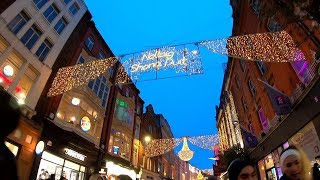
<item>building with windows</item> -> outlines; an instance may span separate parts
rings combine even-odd
[[[18,128],[7,138],[7,145],[14,150],[17,157],[19,176],[22,179],[29,179],[29,176],[33,162],[35,147],[40,137],[41,131],[41,125],[30,120],[37,112],[35,108],[46,83],[51,73],[53,65],[67,40],[84,14],[87,10],[86,5],[80,0],[67,1],[55,0],[51,1],[45,0],[13,1],[7,0],[1,2],[1,8],[0,25],[1,29],[0,36],[0,85],[4,87],[9,93],[16,97],[20,104],[24,104],[21,120]]]
[[[307,2],[308,8],[300,7],[300,3],[294,3],[290,1],[277,1],[255,0],[247,1],[231,0],[230,3],[233,9],[233,16],[234,22],[232,36],[268,32],[272,32],[283,30],[290,34],[300,50],[297,53],[297,57],[303,53],[305,58],[300,61],[289,63],[277,63],[257,61],[247,61],[234,58],[229,58],[227,70],[224,83],[228,86],[227,91],[232,93],[236,110],[241,127],[246,135],[251,134],[259,140],[252,148],[250,155],[258,164],[261,179],[267,179],[278,178],[282,176],[279,164],[279,153],[291,144],[298,145],[307,152],[311,160],[316,161],[316,157],[319,156],[319,127],[320,121],[318,103],[319,105],[319,95],[315,92],[319,92],[319,59],[320,37],[318,25],[319,19],[315,18],[311,19],[296,10],[307,11],[310,15],[318,13],[312,12],[313,6]],[[275,97],[288,97],[291,105],[291,113],[285,113],[278,107],[284,104],[283,98],[279,99],[274,97],[270,92],[271,91],[279,96]],[[252,138],[243,137],[245,144]]]
[[[162,155],[160,160],[159,161],[159,166],[160,170],[159,172],[161,177],[165,179],[175,179],[175,163],[174,156],[177,156],[173,153],[175,152],[173,150]],[[171,128],[168,122],[164,117],[162,114],[157,114],[157,121],[161,130],[161,139],[167,139],[174,138]]]
[[[33,169],[32,179],[39,177],[44,171],[48,171],[48,174],[55,174],[56,179],[64,176],[68,179],[76,178],[81,179],[88,179],[90,175],[99,171],[103,153],[103,147],[101,143],[103,127],[107,124],[106,113],[110,90],[114,77],[113,68],[91,81],[86,85],[75,88],[60,95],[52,97],[47,97],[48,91],[59,68],[72,65],[85,63],[99,59],[109,58],[114,56],[110,49],[100,34],[91,18],[91,14],[87,11],[84,15],[67,41],[53,66],[51,75],[41,95],[41,98],[37,106],[37,114],[35,120],[43,123],[43,131],[40,139],[46,144],[43,153],[37,154]]]
[[[150,103],[147,107],[146,105],[146,110],[143,114],[143,118],[141,124],[140,138],[142,146],[140,146],[139,158],[139,162],[141,169],[141,179],[156,179],[154,180],[160,179],[159,173],[160,171],[160,167],[159,160],[162,156],[150,157],[146,157],[144,153],[144,149],[149,142],[147,142],[153,139],[160,139],[161,137],[161,133],[159,125],[156,118],[157,114],[154,111],[153,107]],[[151,139],[150,140],[145,138],[149,137]]]

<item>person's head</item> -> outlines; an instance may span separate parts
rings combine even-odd
[[[298,149],[297,147],[291,146],[290,147],[282,152],[280,156],[280,165],[284,174],[291,180],[302,180],[309,179],[310,163],[307,157],[302,150]]]
[[[318,167],[320,165],[318,163],[314,163],[314,167]]]
[[[238,159],[234,159],[230,164],[228,168],[228,172],[229,178],[231,180],[258,180],[258,178],[256,170],[254,166],[250,161]]]
[[[13,97],[9,94],[0,86],[0,114],[2,115],[0,119],[6,122],[6,125],[4,126],[0,126],[0,139],[4,138],[5,137],[11,133],[18,125],[19,120],[20,116],[20,109],[19,105],[14,97]]]

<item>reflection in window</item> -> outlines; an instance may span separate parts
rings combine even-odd
[[[93,102],[87,99],[73,96],[72,95],[71,96],[72,90],[70,94],[66,93],[63,96],[58,109],[57,114],[57,118],[62,121],[61,123],[72,125],[73,125],[73,127],[84,132],[88,135],[94,138],[95,143],[99,143],[102,129],[104,116],[104,112],[102,112],[100,107],[99,107]],[[79,105],[74,105],[73,106],[72,101],[75,97],[81,101],[77,104]]]
[[[14,94],[20,101],[24,101],[34,83],[35,83],[37,78],[39,74],[40,73],[31,66],[29,66],[26,71],[25,73],[20,80],[16,87],[16,90]]]
[[[116,118],[120,121],[126,123],[131,129],[133,126],[134,111],[127,105],[129,104],[124,101],[117,99],[116,102],[115,112]]]

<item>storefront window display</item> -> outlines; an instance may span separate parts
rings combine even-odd
[[[85,175],[86,167],[80,165],[64,159],[60,157],[54,155],[45,151],[44,151],[42,155],[37,175],[37,180],[39,180],[53,178],[56,180],[60,180],[62,177],[68,180],[81,180],[85,179]]]

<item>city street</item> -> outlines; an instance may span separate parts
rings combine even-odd
[[[168,1],[135,1],[47,0],[2,0],[0,4],[0,114],[2,114],[0,158],[0,180],[104,180],[210,180],[214,179],[229,180],[320,180],[320,0],[280,0]]]

